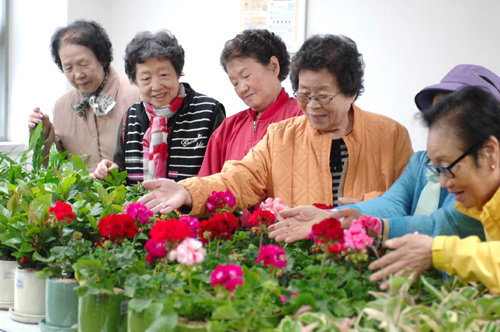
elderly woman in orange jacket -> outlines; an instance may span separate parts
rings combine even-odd
[[[328,35],[313,37],[307,40],[292,60],[291,79],[296,98],[305,116],[291,118],[269,126],[267,134],[241,161],[230,161],[226,163],[221,173],[202,178],[190,178],[176,184],[167,180],[155,180],[144,182],[146,188],[155,189],[140,200],[155,212],[167,213],[184,205],[190,206],[192,215],[207,215],[204,203],[212,191],[231,190],[237,201],[235,209],[244,209],[261,201],[267,197],[279,197],[290,206],[317,203],[336,205],[339,197],[345,196],[362,200],[375,196],[386,190],[402,172],[413,152],[408,134],[404,127],[387,117],[364,111],[354,105],[354,101],[362,91],[363,63],[355,43],[345,36]]]

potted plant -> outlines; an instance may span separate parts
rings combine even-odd
[[[126,331],[126,318],[128,297],[124,294],[123,289],[128,276],[135,274],[141,275],[146,272],[145,262],[141,260],[136,250],[135,243],[139,231],[134,218],[126,214],[111,214],[99,220],[98,229],[103,238],[88,254],[80,258],[73,266],[76,276],[80,283],[77,292],[79,296],[78,329],[83,332],[98,331]]]

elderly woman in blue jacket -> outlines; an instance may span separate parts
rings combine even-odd
[[[286,219],[274,225],[270,236],[278,241],[291,242],[307,238],[313,225],[328,217],[343,218],[343,224],[346,228],[351,221],[364,214],[378,217],[382,223],[384,239],[399,237],[409,233],[417,232],[433,236],[440,235],[457,235],[461,237],[476,235],[484,240],[484,232],[480,222],[459,212],[455,208],[456,201],[445,188],[440,188],[438,177],[427,170],[426,163],[428,159],[427,151],[419,151],[413,155],[407,167],[401,176],[382,196],[366,201],[341,207],[332,211],[322,210],[312,206],[302,206],[282,211],[282,215]],[[478,86],[489,92],[500,101],[500,78],[492,72],[481,66],[463,64],[455,67],[437,84],[426,87],[416,95],[415,100],[417,107],[422,111],[429,109],[433,103],[443,96],[466,86]]]

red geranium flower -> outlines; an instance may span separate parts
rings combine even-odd
[[[186,238],[186,237],[190,237],[192,233],[190,229],[188,224],[184,221],[179,220],[172,218],[166,220],[160,219],[154,224],[150,231],[150,237],[158,241],[169,241],[180,242]]]
[[[331,205],[329,205],[321,203],[313,203],[313,206],[317,207],[317,208],[325,210],[326,209],[331,209],[334,207]]]
[[[51,207],[49,210],[50,213],[53,213],[57,220],[60,222],[66,219],[68,224],[75,218],[71,205],[58,200],[57,202],[56,200],[55,206]]]
[[[98,226],[99,230],[99,233],[103,236],[108,238],[112,241],[120,241],[126,237],[127,238],[132,239],[138,232],[137,226],[136,226],[134,218],[128,215],[124,214],[112,214],[100,219]]]
[[[225,213],[219,213],[207,220],[202,221],[198,233],[201,240],[205,245],[210,239],[232,239],[232,234],[239,226],[239,220],[231,213],[227,212]],[[210,238],[205,238],[204,235],[206,232],[210,232]]]
[[[267,228],[268,227],[276,221],[276,215],[271,212],[272,211],[259,209],[254,211],[248,221],[250,228],[257,227],[262,225],[266,227]]]
[[[313,225],[312,230],[313,231],[309,234],[309,238],[313,238],[316,243],[318,247],[326,253],[333,253],[342,251],[346,251],[347,249],[344,245],[344,233],[339,220],[335,218],[329,218],[324,220],[317,224]]]

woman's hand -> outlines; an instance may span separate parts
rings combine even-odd
[[[188,206],[192,206],[192,198],[188,190],[184,187],[169,179],[159,179],[157,180],[149,180],[144,182],[143,184],[145,188],[152,191],[142,197],[139,201],[155,213],[167,214],[174,210],[179,208],[184,205]]]
[[[110,160],[104,159],[103,160],[99,162],[96,168],[93,173],[88,174],[91,178],[103,180],[105,176],[109,176],[109,170],[112,169],[118,169],[118,165]]]
[[[338,200],[338,205],[341,206],[345,205],[354,204],[361,202],[361,200],[354,198],[339,197]]]
[[[431,267],[432,267],[432,250],[433,238],[427,235],[421,235],[417,234],[408,234],[402,237],[389,240],[385,242],[386,247],[395,250],[385,255],[379,259],[373,262],[369,266],[369,270],[381,269],[370,276],[370,281],[375,282],[385,278],[391,275],[401,276],[408,270],[416,272],[412,278],[416,277]],[[383,291],[389,287],[389,281],[387,280],[379,286]]]
[[[280,215],[286,219],[270,226],[271,232],[269,235],[270,238],[275,238],[276,241],[294,242],[295,241],[306,239],[311,232],[313,225],[320,222],[325,219],[329,218],[329,212],[318,208],[314,206],[298,206],[298,207],[287,209],[280,211]]]
[[[44,114],[41,112],[39,107],[36,107],[30,115],[28,121],[28,125],[30,129],[34,129],[43,119],[43,129],[44,135],[46,138],[49,133],[51,123],[48,115]]]
[[[361,212],[353,208],[343,208],[345,209],[334,210],[330,212],[330,218],[335,218],[341,220],[342,229],[343,228],[349,228],[353,220],[357,219],[363,215]]]

